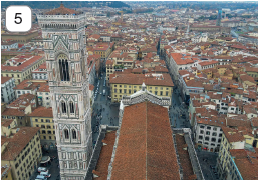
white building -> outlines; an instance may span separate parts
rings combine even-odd
[[[1,77],[1,102],[4,103],[4,102],[8,104],[15,100],[16,99],[15,97],[15,93],[13,89],[15,86],[15,79],[11,77]]]
[[[32,70],[32,75],[33,79],[38,80],[48,80],[48,78],[46,66],[46,62],[45,62],[38,67],[38,68],[33,71]]]

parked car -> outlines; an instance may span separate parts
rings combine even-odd
[[[38,172],[46,172],[47,170],[47,168],[45,167],[38,167]]]
[[[48,169],[46,172],[42,172],[39,174],[45,177],[48,178],[52,177],[50,176],[52,175],[48,173]]]
[[[34,180],[47,180],[47,178],[46,177],[41,175],[37,175],[36,179]]]

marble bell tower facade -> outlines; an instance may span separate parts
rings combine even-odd
[[[52,104],[53,118],[60,168],[60,178],[63,180],[81,180],[85,178],[87,168],[92,152],[91,112],[90,105],[89,93],[88,70],[86,65],[87,61],[87,56],[85,30],[85,16],[84,14],[71,9],[65,8],[62,3],[61,6],[42,15],[37,15],[38,21],[41,28],[45,54],[47,71]]]

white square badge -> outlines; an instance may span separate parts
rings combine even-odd
[[[13,6],[9,6],[6,10],[6,27],[8,31],[13,32],[26,32],[30,30],[32,25],[32,13],[30,7],[21,5],[22,6],[15,5],[11,5]]]

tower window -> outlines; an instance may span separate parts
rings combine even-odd
[[[69,139],[69,134],[67,129],[64,130],[65,139]]]
[[[76,139],[76,132],[73,128],[72,133],[72,138],[75,139]]]
[[[70,112],[70,113],[74,113],[74,106],[73,102],[69,102]]]
[[[69,78],[69,71],[67,57],[64,55],[59,55],[58,59],[59,63],[59,65],[60,77],[61,81],[67,81],[71,80]]]
[[[62,113],[66,113],[66,105],[64,101],[61,102]]]

